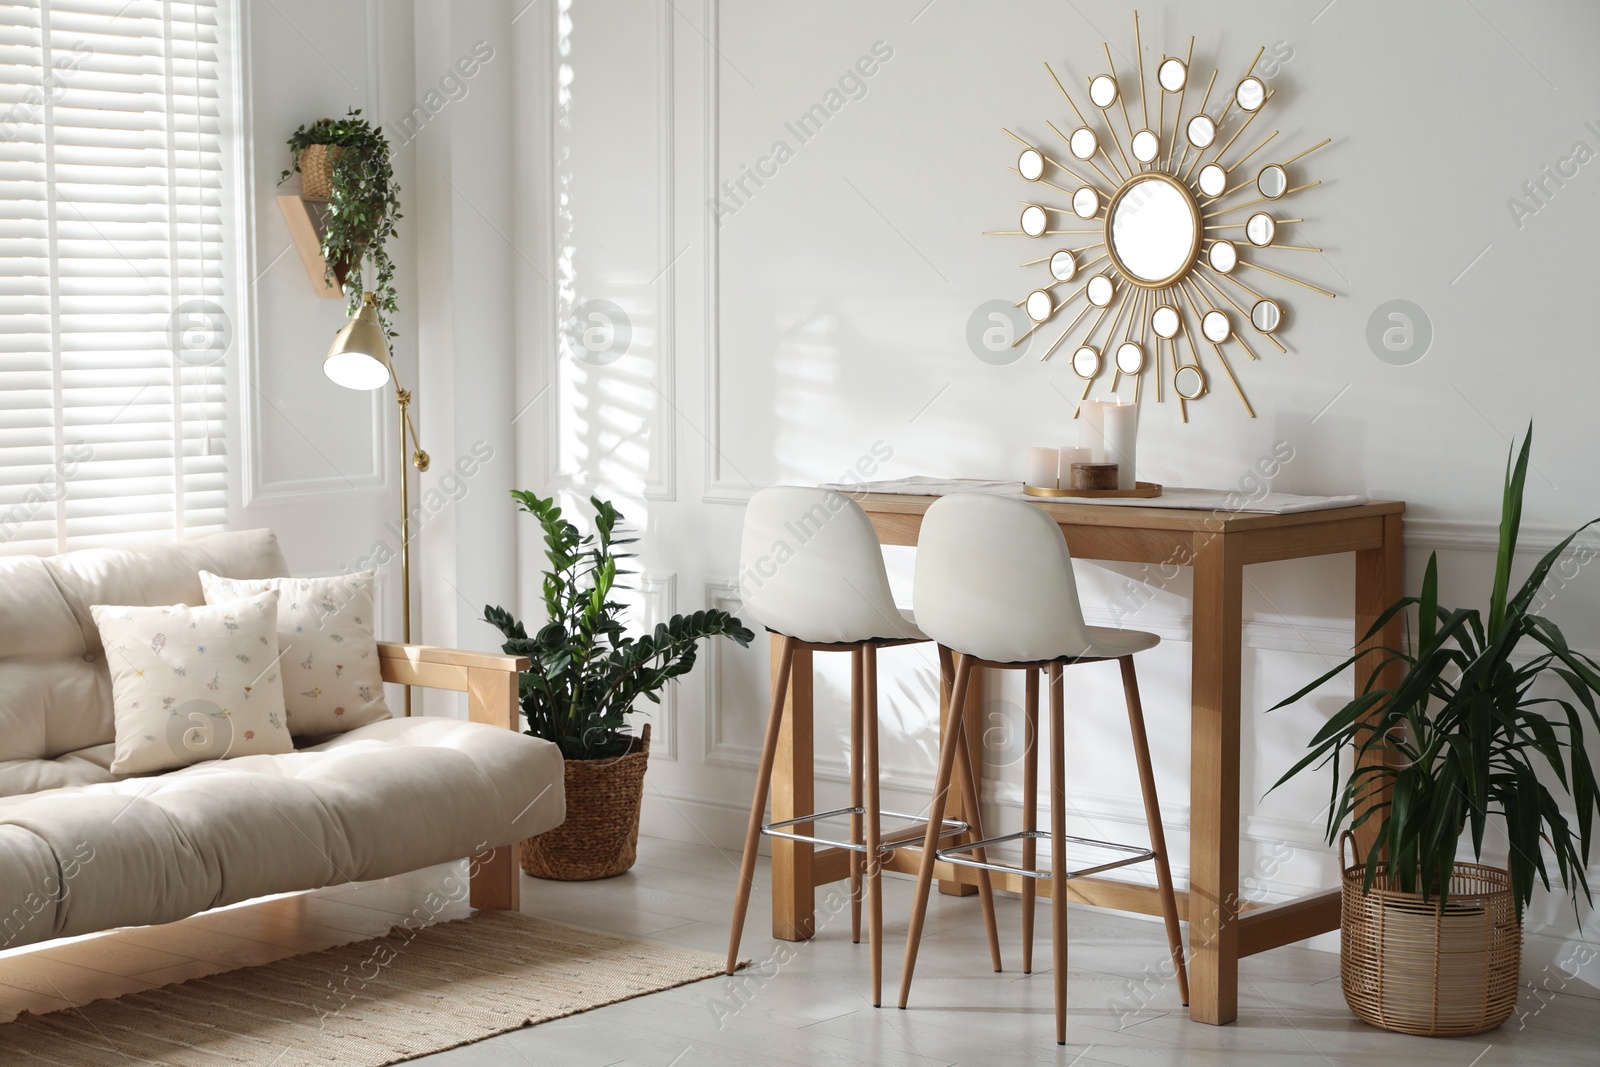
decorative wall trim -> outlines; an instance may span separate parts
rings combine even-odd
[[[1419,550],[1449,550],[1453,549],[1497,551],[1499,534],[1499,519],[1489,520],[1435,518],[1414,518],[1407,516],[1404,520],[1404,540],[1408,548]],[[1519,533],[1518,553],[1540,554],[1547,552],[1573,532],[1570,527],[1524,524]],[[1586,542],[1594,546],[1598,537],[1590,532]]]
[[[642,702],[644,706],[638,709],[655,723],[652,758],[674,762],[678,760],[680,723],[678,712],[681,681],[675,679],[668,684],[661,696],[661,703]],[[639,589],[642,601],[641,619],[645,630],[650,632],[657,625],[668,621],[677,611],[677,572],[655,573],[646,572],[640,576]]]
[[[722,696],[723,641],[712,641],[709,645],[705,691],[705,705],[701,716],[704,734],[702,763],[752,769],[757,765],[757,753],[751,749],[746,760],[744,748],[738,748],[739,756],[736,761],[730,761],[723,756],[730,748],[723,739],[722,714],[725,703]],[[730,579],[707,579],[704,584],[704,604],[706,608],[723,610],[738,614],[742,608],[737,582]]]
[[[674,20],[677,12],[671,3],[657,6],[657,193],[658,230],[657,257],[662,273],[656,280],[656,386],[659,391],[656,416],[650,438],[650,472],[643,491],[645,499],[675,501],[677,492],[676,260],[676,141],[675,86],[676,65]]]

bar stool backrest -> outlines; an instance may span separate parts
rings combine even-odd
[[[779,486],[759,490],[748,503],[743,529],[740,570],[742,611],[768,629],[810,643],[855,643],[875,639],[923,639],[921,632],[898,611],[891,592],[879,540],[868,516],[854,501],[835,491],[807,487]]]
[[[1043,510],[1029,503],[989,495],[965,494],[942,497],[927,510],[919,532],[914,575],[913,597],[919,627],[932,639],[959,653],[994,662],[1037,662],[1082,655],[1093,645],[1085,627],[1068,547],[1061,529]]]

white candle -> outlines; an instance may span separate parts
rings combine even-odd
[[[1060,459],[1059,450],[1053,447],[1033,447],[1028,450],[1026,473],[1026,484],[1040,488],[1056,489]]]
[[[1105,458],[1105,451],[1103,402],[1096,400],[1084,401],[1080,406],[1079,419],[1079,445],[1091,452],[1089,462],[1113,462]]]
[[[1071,488],[1071,468],[1074,463],[1089,463],[1093,462],[1092,450],[1084,447],[1063,447],[1059,449],[1060,457],[1058,476],[1058,485],[1062,488]]]
[[[1103,435],[1106,452],[1104,462],[1118,463],[1118,490],[1136,489],[1136,440],[1139,409],[1137,403],[1122,400],[1114,393],[1102,404],[1103,420]]]

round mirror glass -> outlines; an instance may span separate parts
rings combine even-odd
[[[1069,140],[1070,150],[1076,158],[1087,161],[1093,157],[1098,150],[1098,138],[1094,131],[1086,127],[1080,127],[1073,132]]]
[[[1287,189],[1287,177],[1284,168],[1277,164],[1271,164],[1262,168],[1258,175],[1257,182],[1258,190],[1261,195],[1269,199],[1275,199],[1283,196]]]
[[[1262,299],[1252,307],[1251,318],[1253,326],[1260,332],[1269,334],[1275,331],[1281,323],[1281,309],[1275,301],[1268,299]]]
[[[1023,233],[1030,237],[1039,237],[1044,233],[1047,227],[1047,215],[1043,208],[1036,205],[1027,205],[1021,213],[1020,224]]]
[[[1227,274],[1234,270],[1238,262],[1237,250],[1231,242],[1219,240],[1212,245],[1208,254],[1208,262],[1213,269],[1220,273]]]
[[[1076,262],[1073,253],[1068,250],[1059,250],[1050,257],[1049,268],[1052,276],[1059,281],[1070,281],[1076,274]]]
[[[1044,171],[1044,159],[1041,152],[1031,148],[1023,151],[1018,158],[1018,171],[1025,180],[1036,181],[1040,179]]]
[[[1116,355],[1116,363],[1118,370],[1124,374],[1137,375],[1141,373],[1144,365],[1144,354],[1141,346],[1137,343],[1129,341],[1124,343],[1117,348]]]
[[[1078,347],[1072,358],[1072,366],[1075,373],[1081,378],[1088,380],[1097,376],[1100,370],[1101,358],[1099,351],[1089,346]]]
[[[1263,212],[1258,212],[1250,216],[1245,226],[1246,235],[1251,244],[1260,247],[1265,247],[1271,245],[1275,236],[1275,221],[1271,215]]]
[[[1105,109],[1113,105],[1116,101],[1118,93],[1117,82],[1109,75],[1104,74],[1094,77],[1090,84],[1089,95],[1092,103],[1098,108]]]
[[[1196,400],[1206,392],[1206,382],[1204,372],[1197,366],[1184,366],[1179,368],[1174,377],[1174,388],[1180,397],[1186,400]]]
[[[1202,150],[1209,147],[1215,140],[1216,128],[1214,121],[1207,115],[1201,114],[1193,117],[1186,127],[1187,138],[1191,146]]]
[[[1159,139],[1155,133],[1146,129],[1141,129],[1134,134],[1132,140],[1132,151],[1135,158],[1142,163],[1149,163],[1155,160],[1160,152],[1160,144]]]
[[[1114,286],[1110,278],[1102,273],[1090,279],[1087,285],[1087,295],[1089,300],[1094,306],[1103,308],[1110,304],[1114,294]]]
[[[1028,295],[1025,301],[1026,312],[1031,319],[1036,322],[1043,322],[1050,317],[1054,309],[1054,303],[1050,294],[1043,290],[1035,290]]]
[[[1256,112],[1265,103],[1266,91],[1264,84],[1258,78],[1251,76],[1243,79],[1236,88],[1235,101],[1240,108],[1247,112]]]
[[[1183,61],[1175,58],[1168,58],[1161,63],[1158,69],[1158,79],[1162,89],[1168,92],[1178,92],[1184,89],[1186,82],[1187,70]]]
[[[1151,326],[1156,335],[1163,339],[1170,339],[1176,336],[1179,331],[1181,320],[1178,312],[1174,307],[1167,305],[1161,305],[1156,308],[1151,316]]]
[[[1073,210],[1078,217],[1086,220],[1094,218],[1100,212],[1100,197],[1098,192],[1094,187],[1085,186],[1078,189],[1073,196]]]
[[[1201,331],[1208,341],[1219,344],[1227,340],[1231,335],[1231,323],[1226,313],[1214,309],[1205,313],[1201,321]]]
[[[1207,164],[1199,171],[1197,185],[1206,197],[1220,197],[1227,187],[1227,171],[1218,164]]]
[[[1200,243],[1201,225],[1198,209],[1188,191],[1166,174],[1150,173],[1129,180],[1116,195],[1109,209],[1109,251],[1115,266],[1137,284],[1153,288],[1169,284],[1189,269]]]

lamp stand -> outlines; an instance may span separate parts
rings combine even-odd
[[[431,462],[430,457],[419,445],[409,411],[412,393],[399,387],[397,381],[396,394],[400,415],[400,447],[401,465],[400,496],[402,515],[400,527],[401,533],[400,551],[402,582],[403,643],[410,644],[412,639],[411,620],[411,578],[409,544],[410,539],[409,472],[404,468],[409,444],[411,448],[411,464],[420,473],[428,471]],[[407,718],[412,715],[412,688],[407,685],[405,695],[405,709]]]

